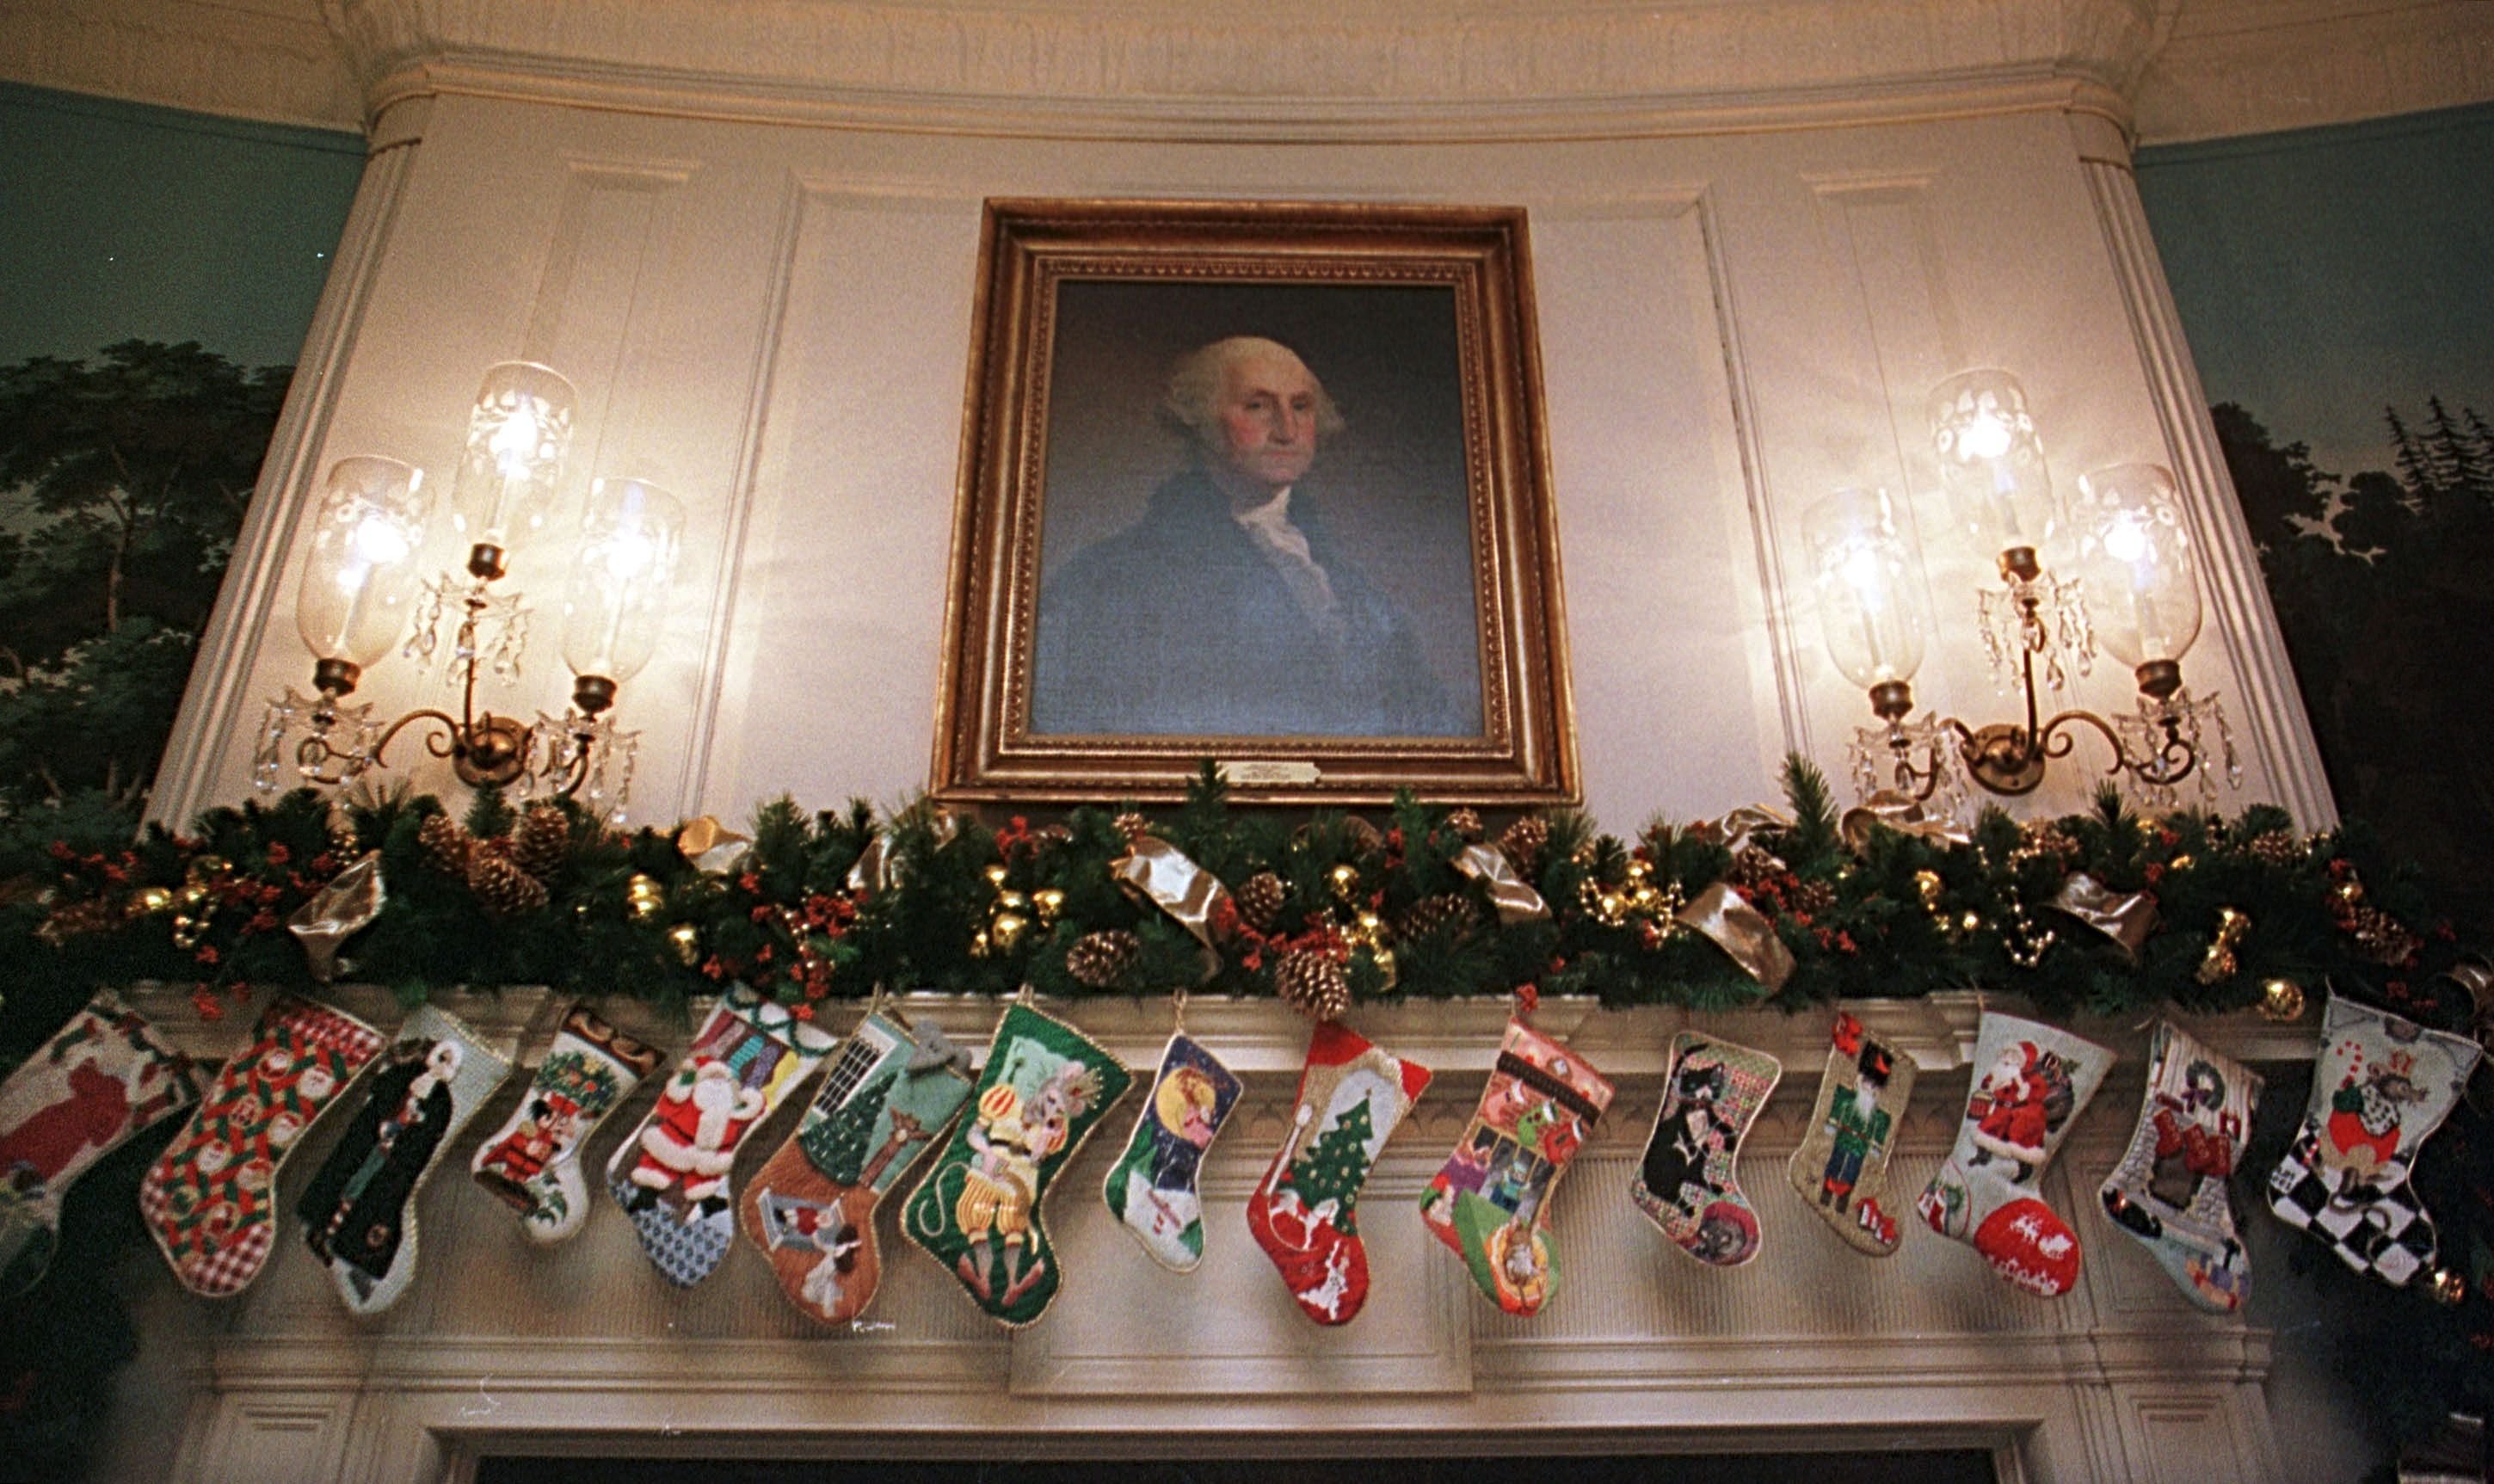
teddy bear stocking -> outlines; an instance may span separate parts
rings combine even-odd
[[[2437,1227],[2408,1181],[2418,1149],[2449,1114],[2482,1053],[2479,1044],[2430,1029],[2333,994],[2327,1005],[2310,1101],[2299,1134],[2270,1176],[2271,1209],[2279,1218],[2327,1243],[2349,1266],[2401,1287],[2438,1262]]]
[[[631,1217],[648,1258],[669,1282],[688,1287],[713,1273],[734,1240],[735,1217],[730,1176],[737,1150],[747,1133],[774,1110],[834,1045],[833,1038],[793,1016],[786,1009],[740,987],[720,998],[643,1121],[613,1154],[607,1169],[608,1191]]]
[[[2152,1038],[2141,1119],[2125,1154],[2100,1189],[2100,1200],[2112,1224],[2138,1238],[2192,1302],[2213,1313],[2239,1309],[2248,1290],[2249,1263],[2236,1232],[2228,1186],[2247,1137],[2263,1082],[2259,1076],[2167,1022],[2160,1021]]]
[[[1702,1262],[1730,1268],[1752,1259],[1760,1248],[1760,1229],[1755,1210],[1734,1177],[1739,1146],[1780,1076],[1781,1065],[1773,1055],[1685,1031],[1675,1038],[1658,1120],[1631,1189],[1632,1199],[1675,1245]]]
[[[520,1212],[524,1234],[539,1244],[559,1243],[577,1232],[586,1220],[588,1192],[578,1154],[594,1129],[661,1062],[661,1051],[621,1033],[580,1005],[567,1010],[528,1091],[505,1124],[485,1139],[471,1162],[476,1182]]]
[[[142,1178],[138,1197],[142,1219],[184,1287],[207,1297],[226,1297],[242,1291],[263,1268],[273,1243],[277,1172],[289,1154],[384,1044],[380,1034],[351,1015],[301,999],[283,995],[265,1010],[248,1044],[228,1061],[188,1124]]]
[[[1336,1022],[1323,1022],[1312,1036],[1293,1110],[1292,1132],[1249,1200],[1246,1212],[1251,1233],[1280,1272],[1293,1297],[1311,1319],[1325,1325],[1345,1324],[1361,1311],[1368,1287],[1368,1263],[1355,1223],[1356,1199],[1386,1141],[1429,1083],[1433,1074],[1420,1064],[1394,1057]]]
[[[1805,1134],[1786,1172],[1794,1190],[1848,1245],[1873,1257],[1891,1256],[1900,1244],[1900,1227],[1881,1202],[1895,1135],[1910,1097],[1917,1067],[1909,1057],[1868,1034],[1856,1016],[1840,1012],[1818,1097]]]
[[[1019,1002],[1008,1006],[995,1030],[970,1110],[902,1207],[903,1233],[952,1274],[981,1310],[1011,1328],[1039,1320],[1062,1286],[1061,1256],[1049,1239],[1041,1218],[1042,1203],[1052,1181],[1108,1109],[1131,1086],[1132,1075],[1110,1052],[1071,1026]]]
[[[2037,1196],[2039,1179],[2113,1063],[2108,1049],[2044,1024],[1987,1011],[1982,1014],[1966,1110],[1951,1156],[1918,1197],[1918,1208],[1933,1230],[1972,1245],[2005,1280],[2041,1296],[2059,1296],[2076,1285],[2082,1252],[2076,1232]]]
[[[967,1049],[956,1051],[937,1029],[916,1030],[897,1015],[871,1009],[829,1062],[829,1070],[795,1134],[753,1174],[741,1203],[743,1230],[767,1256],[789,1301],[809,1317],[825,1323],[843,1323],[863,1313],[875,1295],[881,1267],[872,1225],[878,1204],[951,1124],[971,1091]]]
[[[81,1174],[137,1132],[198,1100],[197,1078],[188,1058],[162,1040],[145,1018],[124,1007],[110,992],[101,992],[0,1084],[0,1300],[22,1292],[38,1283],[54,1256],[61,1198]]]
[[[1197,1178],[1202,1157],[1235,1106],[1244,1084],[1206,1048],[1181,1031],[1173,1034],[1166,1047],[1148,1096],[1125,1149],[1103,1182],[1106,1203],[1155,1260],[1173,1271],[1188,1272],[1201,1263],[1205,1246]]]
[[[1432,1232],[1463,1257],[1479,1290],[1509,1313],[1525,1317],[1539,1313],[1558,1285],[1557,1248],[1548,1227],[1548,1198],[1615,1095],[1612,1084],[1580,1059],[1516,1018],[1509,1021],[1475,1118],[1421,1197],[1419,1210]]]
[[[509,1062],[487,1047],[469,1027],[429,1003],[411,1013],[370,1081],[364,1103],[310,1183],[296,1207],[311,1250],[329,1271],[348,1309],[361,1316],[377,1315],[396,1302],[412,1283],[418,1250],[415,1201],[441,1152],[509,1075]]]

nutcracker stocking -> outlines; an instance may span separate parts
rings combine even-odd
[[[735,1217],[730,1176],[737,1150],[751,1128],[769,1116],[834,1045],[833,1038],[749,991],[737,988],[721,998],[702,1026],[640,1127],[615,1151],[607,1169],[608,1191],[631,1217],[647,1257],[668,1281],[688,1287],[713,1273],[734,1240]]]
[[[304,1135],[384,1044],[380,1034],[351,1015],[304,1000],[282,996],[265,1010],[249,1044],[228,1060],[190,1121],[142,1178],[138,1199],[143,1220],[184,1287],[207,1297],[227,1297],[244,1289],[263,1268],[273,1242],[277,1171]]]
[[[1249,1201],[1246,1214],[1252,1235],[1277,1267],[1295,1301],[1314,1321],[1332,1326],[1350,1321],[1363,1306],[1368,1287],[1367,1258],[1355,1224],[1355,1202],[1384,1144],[1432,1078],[1428,1068],[1390,1055],[1338,1023],[1327,1021],[1315,1028],[1294,1106],[1293,1130]]]
[[[811,1319],[841,1324],[865,1312],[878,1288],[880,1262],[873,1227],[875,1211],[883,1198],[946,1130],[971,1092],[967,1050],[956,1051],[937,1029],[916,1030],[897,1015],[871,1010],[830,1061],[830,1069],[795,1134],[755,1173],[741,1207],[745,1233],[765,1252],[788,1299]]]
[[[994,1033],[970,1115],[958,1126],[936,1162],[907,1198],[902,1213],[904,1234],[954,1275],[981,1310],[1012,1328],[1039,1320],[1061,1287],[1060,1257],[1042,1225],[1042,1204],[1051,1181],[1133,1078],[1111,1054],[1067,1024],[1018,1002],[1008,1007]]]
[[[618,1031],[580,1005],[569,1007],[517,1110],[479,1148],[471,1165],[475,1181],[520,1212],[523,1231],[532,1240],[546,1245],[568,1239],[587,1218],[587,1189],[578,1155],[596,1126],[660,1063],[660,1051]]]
[[[2076,1284],[2082,1252],[2076,1231],[2036,1195],[2039,1179],[2113,1063],[2111,1051],[2053,1027],[1987,1011],[1981,1017],[1967,1106],[1952,1155],[1918,1197],[1918,1208],[1932,1230],[1972,1245],[2004,1279],[2040,1296],[2059,1296]]]
[[[40,1281],[56,1250],[60,1201],[79,1176],[137,1132],[198,1100],[197,1078],[188,1058],[164,1042],[145,1018],[127,1009],[109,992],[101,992],[0,1084],[0,1300],[24,1291]]]
[[[2479,1044],[2432,1030],[2333,994],[2328,1003],[2307,1112],[2297,1136],[2270,1177],[2271,1208],[2282,1220],[2326,1241],[2349,1266],[2401,1287],[2438,1263],[2437,1227],[2408,1181],[2417,1152],[2460,1097],[2482,1052]]]
[[[1685,1031],[1675,1038],[1661,1106],[1630,1193],[1636,1203],[1674,1244],[1699,1260],[1718,1266],[1736,1266],[1754,1258],[1760,1245],[1760,1229],[1754,1208],[1735,1179],[1735,1163],[1742,1140],[1780,1076],[1780,1062],[1768,1054]]]
[[[1419,1201],[1428,1228],[1463,1257],[1478,1288],[1507,1313],[1527,1317],[1539,1313],[1558,1285],[1557,1248],[1548,1225],[1548,1198],[1615,1095],[1612,1084],[1580,1059],[1517,1019],[1511,1019],[1473,1122]]]
[[[396,1302],[412,1283],[418,1249],[415,1201],[441,1152],[506,1077],[510,1066],[458,1020],[428,1003],[410,1015],[371,1080],[363,1105],[308,1186],[297,1207],[311,1251],[328,1269],[348,1309],[360,1316],[378,1314]]]
[[[1106,1202],[1156,1261],[1176,1272],[1192,1271],[1202,1259],[1204,1241],[1197,1181],[1201,1159],[1233,1109],[1242,1089],[1242,1082],[1206,1048],[1181,1032],[1173,1034],[1166,1047],[1147,1100],[1126,1147],[1103,1183]]]
[[[2233,1312],[2241,1306],[2248,1289],[2249,1263],[2235,1225],[2228,1185],[2247,1136],[2262,1086],[2261,1077],[2168,1023],[2160,1021],[2151,1041],[2146,1087],[2140,1121],[2125,1155],[2100,1189],[2100,1200],[2114,1225],[2139,1238],[2188,1298],[2209,1312]]]
[[[1909,1057],[1870,1036],[1854,1015],[1839,1013],[1822,1084],[1804,1138],[1788,1166],[1788,1179],[1797,1193],[1847,1244],[1868,1255],[1884,1257],[1896,1252],[1901,1236],[1896,1220],[1881,1204],[1896,1129],[1907,1105],[1917,1069]]]

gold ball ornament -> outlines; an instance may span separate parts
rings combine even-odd
[[[2250,916],[2231,907],[2220,907],[2219,924],[2196,972],[2197,982],[2205,985],[2213,985],[2233,977],[2239,970],[2235,950],[2252,925]]]
[[[1337,898],[1347,901],[1353,896],[1359,883],[1359,873],[1355,866],[1346,863],[1332,867],[1328,877],[1330,887]]]
[[[654,878],[644,873],[636,873],[628,879],[625,889],[625,903],[629,919],[638,922],[651,922],[664,910],[664,888]]]
[[[1927,868],[1915,871],[1913,878],[1919,902],[1927,909],[1937,907],[1944,893],[1944,881],[1937,871]]]
[[[1000,893],[995,905],[998,911],[1006,913],[1023,914],[1030,911],[1031,905],[1029,898],[1022,893],[1010,891]]]
[[[2168,863],[2168,870],[2173,871],[2189,870],[2196,863],[2195,857],[2188,853],[2181,853],[2172,858]]]
[[[2273,1022],[2290,1022],[2301,1017],[2306,1007],[2306,999],[2302,987],[2287,979],[2269,979],[2263,984],[2259,1011],[2263,1017]]]
[[[700,956],[700,935],[697,927],[690,924],[678,924],[669,929],[666,936],[680,961],[688,968],[696,965]]]
[[[1045,926],[1052,924],[1062,911],[1065,896],[1061,889],[1044,888],[1030,893],[1030,902],[1040,924]]]
[[[186,952],[196,948],[203,935],[206,924],[204,921],[185,913],[178,913],[171,919],[170,931],[170,941],[176,949]]]
[[[2446,1306],[2456,1306],[2466,1297],[2468,1284],[2455,1271],[2446,1268],[2437,1270],[2432,1276],[2428,1290],[2436,1302]]]
[[[146,887],[134,893],[130,904],[135,914],[153,915],[167,911],[172,906],[174,898],[170,891],[162,887]]]
[[[989,923],[987,937],[993,951],[1010,954],[1018,950],[1029,926],[1029,921],[1019,914],[1012,912],[1000,912]]]
[[[1001,892],[1008,878],[1008,870],[1002,863],[987,865],[984,873],[990,886]]]

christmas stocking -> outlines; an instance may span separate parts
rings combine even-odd
[[[2270,1176],[2271,1208],[2280,1218],[2328,1243],[2347,1265],[2401,1287],[2438,1262],[2436,1226],[2408,1183],[2416,1153],[2458,1100],[2482,1051],[2479,1045],[2332,995],[2327,1007],[2309,1105],[2298,1136]]]
[[[1631,1189],[1632,1199],[1671,1241],[1699,1260],[1723,1267],[1742,1265],[1755,1257],[1761,1242],[1756,1212],[1735,1180],[1735,1163],[1741,1141],[1780,1076],[1780,1063],[1769,1054],[1685,1031],[1676,1037],[1658,1121]]]
[[[1952,1155],[1918,1197],[1918,1208],[1933,1230],[1972,1245],[2004,1279],[2041,1296],[2059,1296],[2076,1284],[2081,1247],[2074,1229],[2035,1195],[2040,1177],[2113,1062],[2111,1051],[2047,1025],[1987,1011],[1982,1015],[1967,1106]]]
[[[1558,1285],[1557,1250],[1548,1228],[1547,1199],[1615,1095],[1611,1083],[1569,1052],[1517,1019],[1511,1019],[1473,1122],[1419,1201],[1428,1228],[1463,1257],[1478,1288],[1507,1313],[1527,1317],[1539,1313]]]
[[[862,1314],[874,1297],[881,1270],[872,1223],[878,1204],[950,1124],[971,1092],[967,1050],[956,1052],[937,1030],[917,1031],[896,1015],[869,1011],[836,1054],[799,1129],[755,1174],[742,1203],[744,1231],[767,1255],[787,1296],[809,1318],[840,1324]]]
[[[60,1200],[77,1177],[137,1132],[198,1100],[197,1080],[189,1060],[163,1041],[144,1018],[102,992],[0,1084],[0,1300],[23,1292],[42,1278],[56,1248]]]
[[[507,1122],[484,1141],[473,1158],[471,1170],[478,1183],[521,1213],[523,1231],[533,1241],[549,1245],[571,1237],[586,1221],[588,1193],[577,1156],[595,1127],[660,1063],[660,1051],[620,1032],[577,1004],[568,1009],[528,1092]]]
[[[418,1250],[414,1202],[440,1153],[508,1075],[510,1064],[482,1044],[473,1031],[429,1003],[411,1013],[372,1079],[363,1105],[307,1188],[297,1207],[311,1251],[327,1267],[348,1309],[361,1316],[377,1315],[396,1302],[412,1283]]]
[[[2151,1255],[2195,1304],[2215,1313],[2239,1309],[2248,1289],[2249,1264],[2235,1228],[2227,1186],[2246,1140],[2262,1085],[2261,1077],[2161,1020],[2151,1041],[2147,1079],[2140,1122],[2126,1153],[2099,1191],[2109,1220],[2145,1243]]]
[[[1008,1007],[993,1035],[988,1061],[976,1086],[974,1110],[956,1131],[933,1166],[908,1196],[902,1214],[904,1233],[953,1274],[981,1310],[1012,1328],[1039,1320],[1061,1287],[1060,1259],[1040,1220],[1047,1188],[1107,1110],[1131,1086],[1131,1075],[1112,1055],[1070,1026],[1019,1002]]]
[[[1189,1272],[1201,1262],[1204,1245],[1197,1180],[1201,1158],[1236,1105],[1243,1083],[1207,1049],[1181,1032],[1172,1035],[1163,1054],[1148,1099],[1122,1155],[1103,1184],[1106,1202],[1156,1261],[1174,1271]]]
[[[715,1270],[734,1239],[734,1205],[730,1176],[737,1150],[749,1129],[770,1115],[833,1046],[833,1040],[776,1004],[739,988],[723,996],[703,1024],[641,1126],[618,1147],[606,1169],[609,1192],[631,1217],[647,1257],[664,1277],[683,1287],[697,1284]]]
[[[1336,1022],[1320,1023],[1312,1037],[1296,1099],[1292,1132],[1249,1201],[1246,1214],[1252,1235],[1275,1264],[1293,1297],[1312,1320],[1328,1325],[1347,1323],[1363,1306],[1368,1285],[1367,1259],[1355,1225],[1355,1200],[1387,1139],[1432,1078],[1428,1068],[1390,1055]]]
[[[277,1171],[303,1136],[384,1044],[381,1035],[353,1016],[305,1000],[282,996],[265,1010],[250,1042],[228,1062],[193,1117],[141,1180],[138,1205],[151,1233],[184,1287],[207,1297],[225,1297],[239,1292],[259,1275],[272,1247]]]
[[[1908,1102],[1917,1068],[1910,1058],[1870,1036],[1853,1015],[1839,1013],[1822,1084],[1804,1138],[1787,1168],[1793,1190],[1848,1244],[1870,1257],[1890,1257],[1900,1244],[1897,1220],[1880,1204],[1896,1129]]]

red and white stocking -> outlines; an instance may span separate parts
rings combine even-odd
[[[1982,1015],[1967,1106],[1953,1154],[1918,1198],[1918,1208],[1933,1230],[1972,1245],[2005,1280],[2041,1296],[2059,1296],[2076,1285],[2082,1249],[2072,1227],[2037,1196],[2039,1179],[2114,1062],[2110,1050],[2050,1026],[1987,1011]]]
[[[1313,1321],[1329,1325],[1346,1323],[1359,1312],[1368,1289],[1367,1261],[1354,1221],[1357,1196],[1386,1141],[1429,1082],[1432,1073],[1418,1064],[1395,1058],[1338,1023],[1318,1026],[1308,1051],[1293,1117],[1292,1133],[1249,1201],[1246,1213],[1252,1236],[1275,1263],[1293,1298]]]

